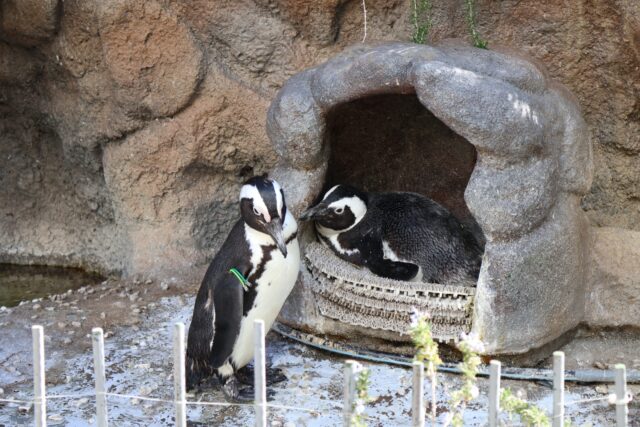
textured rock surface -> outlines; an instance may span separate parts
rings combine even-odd
[[[609,326],[627,326],[640,327],[640,262],[640,233],[617,228],[593,228],[592,273],[591,282],[589,293],[586,299],[585,314],[585,320],[588,325],[596,327]]]
[[[166,274],[178,274],[206,261],[203,255],[218,247],[235,221],[237,213],[237,182],[250,174],[264,171],[252,169],[257,165],[273,163],[273,154],[264,142],[264,129],[256,125],[261,122],[259,103],[250,100],[249,91],[236,83],[228,80],[218,72],[211,71],[202,85],[198,102],[170,119],[156,121],[140,131],[127,136],[118,144],[107,145],[103,157],[104,172],[118,216],[116,221],[128,237],[127,249],[131,256],[125,260],[125,271],[142,272],[155,276]],[[267,101],[259,100],[265,106]]]
[[[201,271],[236,215],[232,201],[241,181],[249,174],[271,170],[277,158],[265,135],[264,124],[268,103],[289,76],[322,62],[363,38],[363,17],[360,2],[335,0],[176,1],[72,0],[4,0],[0,2],[0,254],[2,260],[82,265],[105,271],[165,275],[196,265]],[[595,183],[582,203],[593,223],[640,230],[640,68],[640,5],[637,1],[549,3],[533,0],[497,2],[478,0],[478,29],[493,47],[499,44],[521,49],[545,63],[551,77],[567,86],[577,97],[594,142]],[[368,41],[410,39],[410,1],[367,0]],[[461,2],[434,2],[432,40],[468,36]],[[329,154],[288,152],[289,156],[315,164]],[[535,90],[539,81],[534,78],[527,83]],[[299,177],[312,175],[307,170],[294,173]],[[293,201],[297,189],[287,189]],[[305,186],[323,185],[304,181]]]
[[[270,107],[267,120],[267,133],[279,151],[287,152],[286,146],[307,142],[300,157],[285,157],[283,169],[303,171],[334,169],[333,146],[342,144],[333,128],[337,126],[330,114],[336,106],[362,98],[392,94],[408,94],[414,91],[420,102],[441,122],[456,133],[444,137],[458,161],[451,164],[448,173],[455,176],[469,170],[468,162],[455,148],[464,139],[477,149],[477,160],[464,194],[469,209],[485,234],[487,242],[475,300],[473,328],[484,342],[487,354],[522,353],[550,342],[579,324],[583,318],[589,247],[588,222],[579,204],[581,196],[588,191],[592,178],[592,152],[586,125],[574,100],[564,89],[547,78],[544,69],[520,56],[472,48],[458,42],[448,42],[434,47],[394,43],[352,48],[285,84]],[[394,171],[399,178],[382,183],[385,190],[407,190],[403,183],[435,179],[426,163]],[[385,177],[375,169],[386,166],[364,160],[367,144],[376,138],[364,136],[348,138],[361,149],[360,162],[352,162],[346,169],[348,174],[358,176],[359,171],[375,177]],[[324,333],[336,334],[336,330],[320,319],[315,311],[289,316],[296,311],[284,310],[282,318],[291,324]],[[313,279],[305,274],[298,286],[305,290],[297,293],[286,303],[290,306],[305,306],[313,299]],[[361,332],[380,338],[377,327],[365,331],[355,320],[351,331],[345,325],[339,333]],[[314,199],[319,193],[309,192],[294,199],[293,210],[301,209],[295,203]],[[433,145],[438,138],[428,135],[417,139],[416,147]],[[388,135],[377,144],[403,144]],[[296,182],[285,178],[280,183],[286,188],[296,188]],[[391,98],[385,98],[390,109],[397,109]],[[394,155],[383,155],[390,168]],[[416,127],[407,120],[401,120],[408,127]],[[419,116],[431,124],[434,118]],[[327,158],[321,154],[329,150],[333,153]],[[310,115],[303,113],[310,110],[318,113]],[[346,114],[341,106],[338,115]],[[301,241],[310,241],[307,234]]]
[[[136,2],[120,1],[102,3],[100,11],[100,37],[105,61],[110,74],[116,85],[115,95],[118,103],[126,109],[128,114],[149,118],[171,115],[183,108],[193,95],[201,74],[202,53],[188,28],[155,1]]]
[[[1,27],[5,37],[15,43],[28,47],[36,45],[52,38],[57,28],[58,15],[60,6],[60,0],[7,0],[0,3],[2,27]]]

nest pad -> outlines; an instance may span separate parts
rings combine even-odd
[[[441,341],[457,340],[462,332],[469,332],[471,326],[472,306],[475,288],[471,287],[400,281],[376,276],[367,269],[358,267],[339,258],[318,242],[312,242],[307,246],[305,256],[306,266],[314,279],[312,286],[320,312],[325,316],[348,324],[370,328],[397,332],[401,335],[407,335],[410,323],[410,316],[413,308],[430,314],[434,339]]]

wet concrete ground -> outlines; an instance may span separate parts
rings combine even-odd
[[[48,400],[49,425],[85,426],[94,424],[93,372],[90,333],[92,327],[101,326],[105,331],[107,385],[110,392],[171,400],[172,394],[171,326],[177,321],[188,323],[197,284],[179,286],[174,283],[150,283],[109,281],[100,285],[82,288],[62,295],[24,304],[0,312],[0,399],[30,400],[32,396],[31,324],[42,324],[45,330],[48,395],[73,395],[77,397]],[[269,419],[272,426],[335,426],[341,424],[343,358],[306,347],[271,333],[267,338],[269,359],[273,365],[282,368],[290,380],[273,386],[272,404],[308,409],[269,409]],[[403,368],[379,364],[366,364],[371,370],[372,385],[368,393],[375,398],[366,408],[369,426],[411,426],[411,372]],[[121,426],[165,426],[173,423],[173,407],[171,403],[153,402],[130,398],[108,397],[110,425]],[[609,426],[615,423],[614,408],[606,403],[607,385],[568,385],[566,402],[595,399],[601,400],[567,405],[567,415],[578,425]],[[189,406],[188,417],[190,425],[248,426],[253,424],[253,407],[249,406]],[[550,412],[552,392],[548,385],[529,382],[503,381],[503,387],[509,387]],[[32,425],[32,412],[28,404],[0,404],[0,426]],[[465,412],[465,426],[481,426],[486,424],[487,381],[479,380],[480,398]],[[584,365],[594,355],[593,351],[579,352],[581,346],[598,351],[613,344],[595,337],[570,343],[575,356],[568,359],[568,367],[579,362]],[[437,394],[439,426],[447,415],[447,391],[461,386],[460,376],[440,374]],[[221,392],[213,388],[188,399],[202,401],[225,402]],[[630,404],[630,425],[640,425],[640,407],[637,400]],[[617,356],[615,350],[600,356],[602,368]],[[635,385],[631,391],[640,391]]]

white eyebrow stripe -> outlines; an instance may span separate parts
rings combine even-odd
[[[282,194],[283,194],[282,190],[279,184],[274,180],[272,181],[275,193],[276,193],[277,209],[278,214],[280,215],[282,214],[283,204],[283,198]]]
[[[330,190],[326,192],[323,198],[323,200],[327,199],[328,196],[340,186],[341,185],[335,185],[335,186],[330,189]]]
[[[258,190],[255,186],[249,185],[244,185],[241,190],[240,195],[240,201],[244,198],[251,199],[254,207],[262,214],[267,222],[272,221],[265,203]]]
[[[347,206],[351,207],[350,208],[354,206],[356,200],[360,200],[353,197],[349,197],[351,198],[343,198],[335,201],[329,204],[328,207],[333,209],[334,208],[343,208]]]

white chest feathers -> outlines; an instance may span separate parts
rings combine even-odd
[[[237,369],[250,362],[253,357],[253,324],[255,319],[263,319],[267,332],[272,325],[280,311],[286,299],[296,283],[300,268],[300,251],[298,242],[296,237],[291,238],[297,233],[297,226],[295,220],[291,214],[287,212],[283,228],[285,238],[288,242],[286,257],[278,250],[270,236],[256,231],[245,225],[245,236],[250,247],[252,270],[249,277],[259,269],[263,271],[250,286],[256,287],[257,294],[252,306],[246,316],[242,320],[238,337],[231,357]],[[264,248],[268,246],[267,253],[263,253]]]

